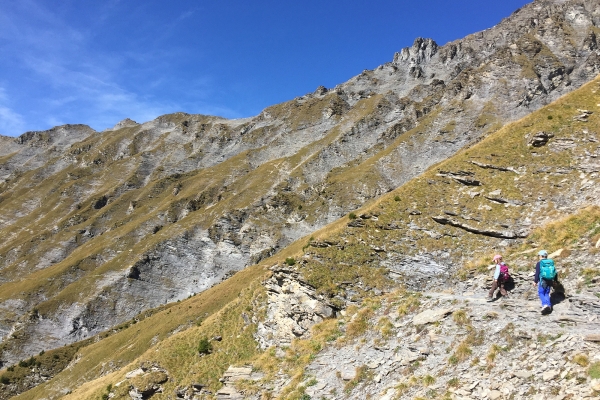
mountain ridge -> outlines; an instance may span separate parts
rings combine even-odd
[[[108,346],[100,340],[92,348],[106,357],[101,364],[82,347],[78,362],[45,385],[20,395],[21,399],[61,395],[72,388],[73,376],[101,377],[74,391],[68,398],[95,398],[108,392],[119,398],[129,398],[129,391],[143,387],[127,374],[140,368],[151,374],[150,364],[168,372],[169,379],[152,398],[166,398],[176,391],[183,398],[219,398],[219,393],[257,399],[270,392],[273,397],[298,399],[305,393],[314,398],[364,398],[368,395],[386,398],[469,398],[493,395],[497,398],[532,398],[550,391],[574,398],[592,398],[596,394],[587,366],[600,363],[598,348],[590,335],[597,331],[599,266],[594,262],[600,240],[600,194],[597,183],[600,166],[593,172],[586,167],[600,156],[596,111],[583,122],[576,119],[582,109],[597,108],[598,78],[575,93],[489,136],[474,146],[433,167],[422,176],[356,212],[354,220],[348,216],[262,264],[273,267],[271,276],[249,283],[246,273],[265,273],[253,266],[233,277],[251,286],[220,312],[205,320],[197,308],[203,293],[171,306],[203,319],[199,326],[193,318],[167,331],[175,333],[168,340],[157,342],[141,355],[125,357],[125,352],[143,344],[144,338],[137,339],[136,324],[114,334],[113,340],[119,340],[118,355],[106,354]],[[540,247],[555,252],[566,296],[548,319],[540,320],[535,292],[530,283],[534,255]],[[490,226],[514,217],[531,223],[527,239],[506,239],[487,236],[440,224],[430,218],[440,212],[476,225],[475,217]],[[489,304],[485,302],[490,274],[487,267],[491,253],[503,253],[517,282],[509,298]],[[476,171],[472,178],[485,184],[472,187],[438,172],[468,165]],[[248,363],[262,376],[243,375],[247,381],[218,383],[230,367]],[[319,309],[318,302],[333,306],[335,317],[317,320],[310,331],[303,316]],[[435,319],[425,324],[414,322],[420,311],[449,309],[452,317]],[[201,337],[217,337],[214,353],[200,357],[195,348]],[[402,237],[423,251],[400,263]],[[539,131],[552,133],[545,145],[533,147],[531,138]],[[433,190],[414,207],[412,198],[427,188],[443,185],[444,191]],[[546,361],[546,366],[531,364],[528,358],[517,358],[526,351]],[[440,272],[434,262],[450,265],[449,259],[470,261]],[[261,337],[276,341],[262,354],[255,348]],[[313,287],[315,298],[303,299],[302,281]],[[513,189],[521,183],[544,198],[527,199],[528,191]],[[517,192],[531,205],[503,203],[497,199],[518,200]],[[282,336],[269,338],[267,326],[277,326]],[[147,322],[167,319],[167,309]],[[297,317],[299,330],[292,334],[284,327],[293,328]],[[327,361],[333,354],[341,364]],[[549,353],[545,344],[559,347]],[[498,156],[510,150],[512,158]],[[465,207],[455,208],[455,199]],[[227,293],[215,286],[215,293]],[[578,355],[588,351],[585,360]],[[406,288],[394,293],[398,286]]]
[[[2,277],[0,305],[1,361],[7,365],[46,349],[83,339],[129,319],[145,309],[183,298],[209,287],[224,276],[270,256],[288,244],[406,182],[431,166],[498,129],[507,120],[515,119],[591,79],[599,70],[596,34],[600,10],[592,1],[536,1],[491,29],[440,47],[430,40],[417,39],[412,47],[397,54],[392,62],[328,90],[320,88],[316,92],[264,110],[258,117],[238,120],[174,113],[140,125],[131,124],[103,134],[78,125],[58,127],[50,131],[24,134],[20,143],[2,140],[1,229],[8,242],[0,249]],[[492,52],[492,39],[503,37],[496,46],[498,57],[487,58]],[[516,34],[505,27],[513,22],[518,27]],[[368,224],[372,218],[358,218],[356,223]],[[47,201],[53,205],[52,213],[46,210]],[[36,309],[40,318],[28,317]]]

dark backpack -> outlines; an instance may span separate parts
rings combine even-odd
[[[557,274],[556,273],[555,265],[553,260],[551,259],[541,259],[540,262],[540,278],[549,281],[551,281],[555,279]]]
[[[504,263],[501,263],[500,266],[500,274],[499,279],[506,281],[510,280],[511,277],[510,277],[508,265]]]

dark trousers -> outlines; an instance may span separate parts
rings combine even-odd
[[[496,290],[496,289],[500,288],[500,292],[502,296],[507,296],[507,292],[504,287],[505,282],[501,279],[497,279],[499,280],[494,280],[491,288],[489,292],[488,297],[493,297]]]

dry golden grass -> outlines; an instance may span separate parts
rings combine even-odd
[[[369,245],[386,245],[388,252],[411,254],[417,251],[451,250],[459,248],[460,257],[486,259],[500,240],[467,233],[458,228],[436,224],[430,217],[446,209],[475,217],[467,223],[481,227],[513,226],[531,211],[526,207],[508,207],[490,202],[482,195],[471,197],[462,185],[438,175],[439,171],[468,171],[485,184],[477,189],[484,194],[501,187],[503,197],[528,203],[539,196],[550,198],[563,179],[574,180],[574,171],[559,176],[534,173],[546,166],[571,168],[575,157],[593,149],[594,144],[583,143],[576,149],[555,153],[548,146],[534,149],[527,146],[525,136],[542,130],[554,133],[556,138],[569,138],[588,126],[598,125],[600,118],[595,112],[586,124],[571,120],[577,108],[595,108],[599,78],[579,90],[524,118],[492,133],[475,145],[432,167],[418,178],[354,211],[355,214],[378,213],[378,220],[365,220],[365,228],[347,228],[348,219],[344,218],[310,235],[316,240],[331,239],[341,247],[310,248],[303,260],[303,249],[309,239],[305,236],[260,265],[266,266],[293,256],[304,275],[322,294],[338,294],[344,282],[361,283],[370,289],[391,285],[385,269],[377,267],[387,258]],[[0,299],[40,290],[54,296],[54,300],[40,306],[40,312],[48,312],[78,295],[82,286],[94,286],[98,275],[130,265],[135,260],[124,252],[97,270],[85,260],[120,241],[135,254],[141,254],[167,238],[178,235],[195,226],[209,226],[216,217],[233,208],[246,207],[260,197],[260,193],[276,183],[274,176],[279,167],[296,168],[297,175],[342,131],[332,131],[329,136],[292,160],[275,160],[249,172],[245,154],[196,175],[183,176],[175,181],[161,178],[160,171],[156,171],[151,185],[127,194],[100,210],[94,210],[86,200],[80,211],[71,210],[62,221],[66,230],[56,238],[69,239],[75,230],[93,224],[106,228],[102,222],[107,213],[114,212],[121,220],[97,241],[91,241],[74,250],[69,259],[31,275],[10,287],[0,285]],[[90,398],[101,393],[143,358],[158,361],[171,370],[180,385],[202,377],[214,387],[226,364],[254,360],[260,365],[259,354],[251,338],[252,328],[243,329],[236,315],[260,294],[255,282],[263,276],[264,268],[257,266],[236,274],[233,279],[191,299],[172,306],[100,342],[80,349],[80,361],[50,382],[18,397],[33,398],[41,393],[57,394],[59,388],[74,384],[82,387],[67,398]],[[596,238],[599,234],[600,208],[591,207],[572,217],[565,217],[555,204],[547,201],[547,206],[531,217],[538,224],[545,215],[558,221],[532,233],[527,239],[548,250],[570,246],[580,237]],[[151,223],[153,216],[184,205],[170,201],[172,187],[183,184],[179,196],[190,200],[207,187],[222,187],[226,184],[222,177],[233,171],[240,176],[222,192],[207,192],[202,208],[141,241],[124,240],[143,222]],[[293,382],[285,395],[291,398],[302,390],[297,388],[303,377],[302,368],[338,330],[337,323],[326,321],[311,341],[295,341],[284,360],[274,360],[270,351],[262,355],[265,371],[274,371],[278,365],[288,366]],[[332,187],[351,187],[357,181],[377,179],[376,162],[392,152],[403,140],[417,140],[416,130],[398,138],[389,146],[364,161],[327,178]],[[212,355],[198,359],[194,353],[198,338],[218,332],[237,332],[233,338],[220,344]],[[64,175],[57,186],[42,187],[50,200],[58,204],[56,214],[41,222],[48,226],[73,205],[61,203],[55,189],[74,190],[72,179]],[[80,284],[65,287],[47,282],[76,266],[81,266],[86,273]],[[347,328],[347,337],[359,337],[367,328],[371,310],[365,306]],[[365,100],[345,117],[351,125],[371,112],[381,99],[374,98]],[[458,345],[452,357],[457,362],[467,360],[479,339],[475,337]],[[318,118],[318,101],[303,106],[306,112],[290,125],[298,127]],[[9,244],[32,241],[32,234],[13,227],[4,232],[11,238]],[[111,361],[124,369],[85,385],[86,381],[99,375],[103,364]],[[473,160],[504,167],[522,168],[520,174],[484,169],[471,164]],[[397,307],[400,316],[419,308],[419,299],[410,297]],[[129,217],[124,213],[131,200],[142,202],[143,216]],[[107,174],[98,181],[104,194],[118,190]],[[409,222],[442,235],[432,237],[421,231],[412,231],[405,228]],[[23,188],[8,204],[16,207],[28,198]],[[99,171],[90,168],[64,171],[84,177]],[[280,108],[268,109],[273,113],[287,113],[294,104],[287,103]],[[214,316],[206,318],[200,327],[193,327],[193,322],[207,313]],[[34,185],[37,179],[32,171],[21,178]],[[531,244],[512,246],[507,253],[526,250]],[[84,220],[68,227],[67,220],[78,215]],[[402,228],[383,231],[383,225],[393,223]],[[493,130],[494,123],[484,114],[481,120]],[[185,331],[169,336],[178,326],[191,326]],[[33,212],[26,223],[33,223],[42,214]],[[477,271],[483,264],[475,261],[467,270]],[[316,203],[306,207],[313,213],[321,207]],[[406,210],[415,208],[422,214],[409,215]],[[159,344],[147,353],[155,336]],[[356,300],[371,295],[365,289]],[[36,246],[46,246],[40,238]],[[98,154],[83,155],[91,159]],[[219,194],[222,200],[213,202]]]
[[[589,364],[589,359],[587,355],[583,354],[575,354],[577,355],[573,356],[572,362],[573,362],[583,367],[587,367]]]
[[[456,311],[452,314],[452,318],[455,323],[459,326],[469,325],[471,323],[469,318],[465,311],[461,309]]]
[[[245,354],[254,355],[256,346],[251,335],[252,328],[243,329],[240,314],[247,306],[249,299],[260,294],[247,288],[255,285],[266,275],[263,267],[255,266],[239,272],[226,281],[204,292],[179,303],[174,303],[168,308],[140,321],[134,325],[102,340],[82,348],[78,352],[79,360],[74,366],[63,371],[52,380],[18,396],[17,399],[34,399],[45,393],[57,393],[64,387],[76,387],[89,380],[95,379],[109,361],[122,368],[131,365],[113,376],[123,377],[125,373],[137,366],[142,359],[157,361],[172,374],[187,374],[189,379],[193,379],[197,369],[191,368],[187,363],[197,363],[196,348],[201,337],[224,336],[223,344],[230,344],[232,351],[228,354],[217,353],[217,357],[208,356],[202,361],[209,364],[199,373],[214,385],[218,384],[219,373],[229,366],[218,363],[234,362]],[[100,391],[107,385],[117,383],[104,377],[86,386],[85,390]],[[184,332],[172,336],[172,332],[181,327],[188,327]],[[91,397],[77,397],[80,391],[75,391],[71,398],[75,399]],[[141,356],[150,349],[151,357]],[[153,357],[157,352],[165,355],[157,358]],[[224,335],[228,329],[233,339]],[[185,371],[181,369],[184,360],[186,367]],[[197,367],[202,368],[203,364],[198,362]],[[235,337],[244,331],[240,338]],[[197,322],[201,322],[201,326],[197,327]],[[157,343],[157,347],[153,347],[153,343]],[[178,379],[185,380],[182,375]]]

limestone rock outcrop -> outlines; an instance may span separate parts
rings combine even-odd
[[[264,283],[268,296],[267,315],[264,321],[258,322],[257,331],[255,337],[261,348],[265,349],[271,346],[284,347],[289,346],[293,338],[310,336],[310,328],[325,319],[334,317],[339,310],[331,304],[325,296],[317,294],[315,289],[306,282],[296,268],[286,266],[276,265],[271,268],[273,275]]]

